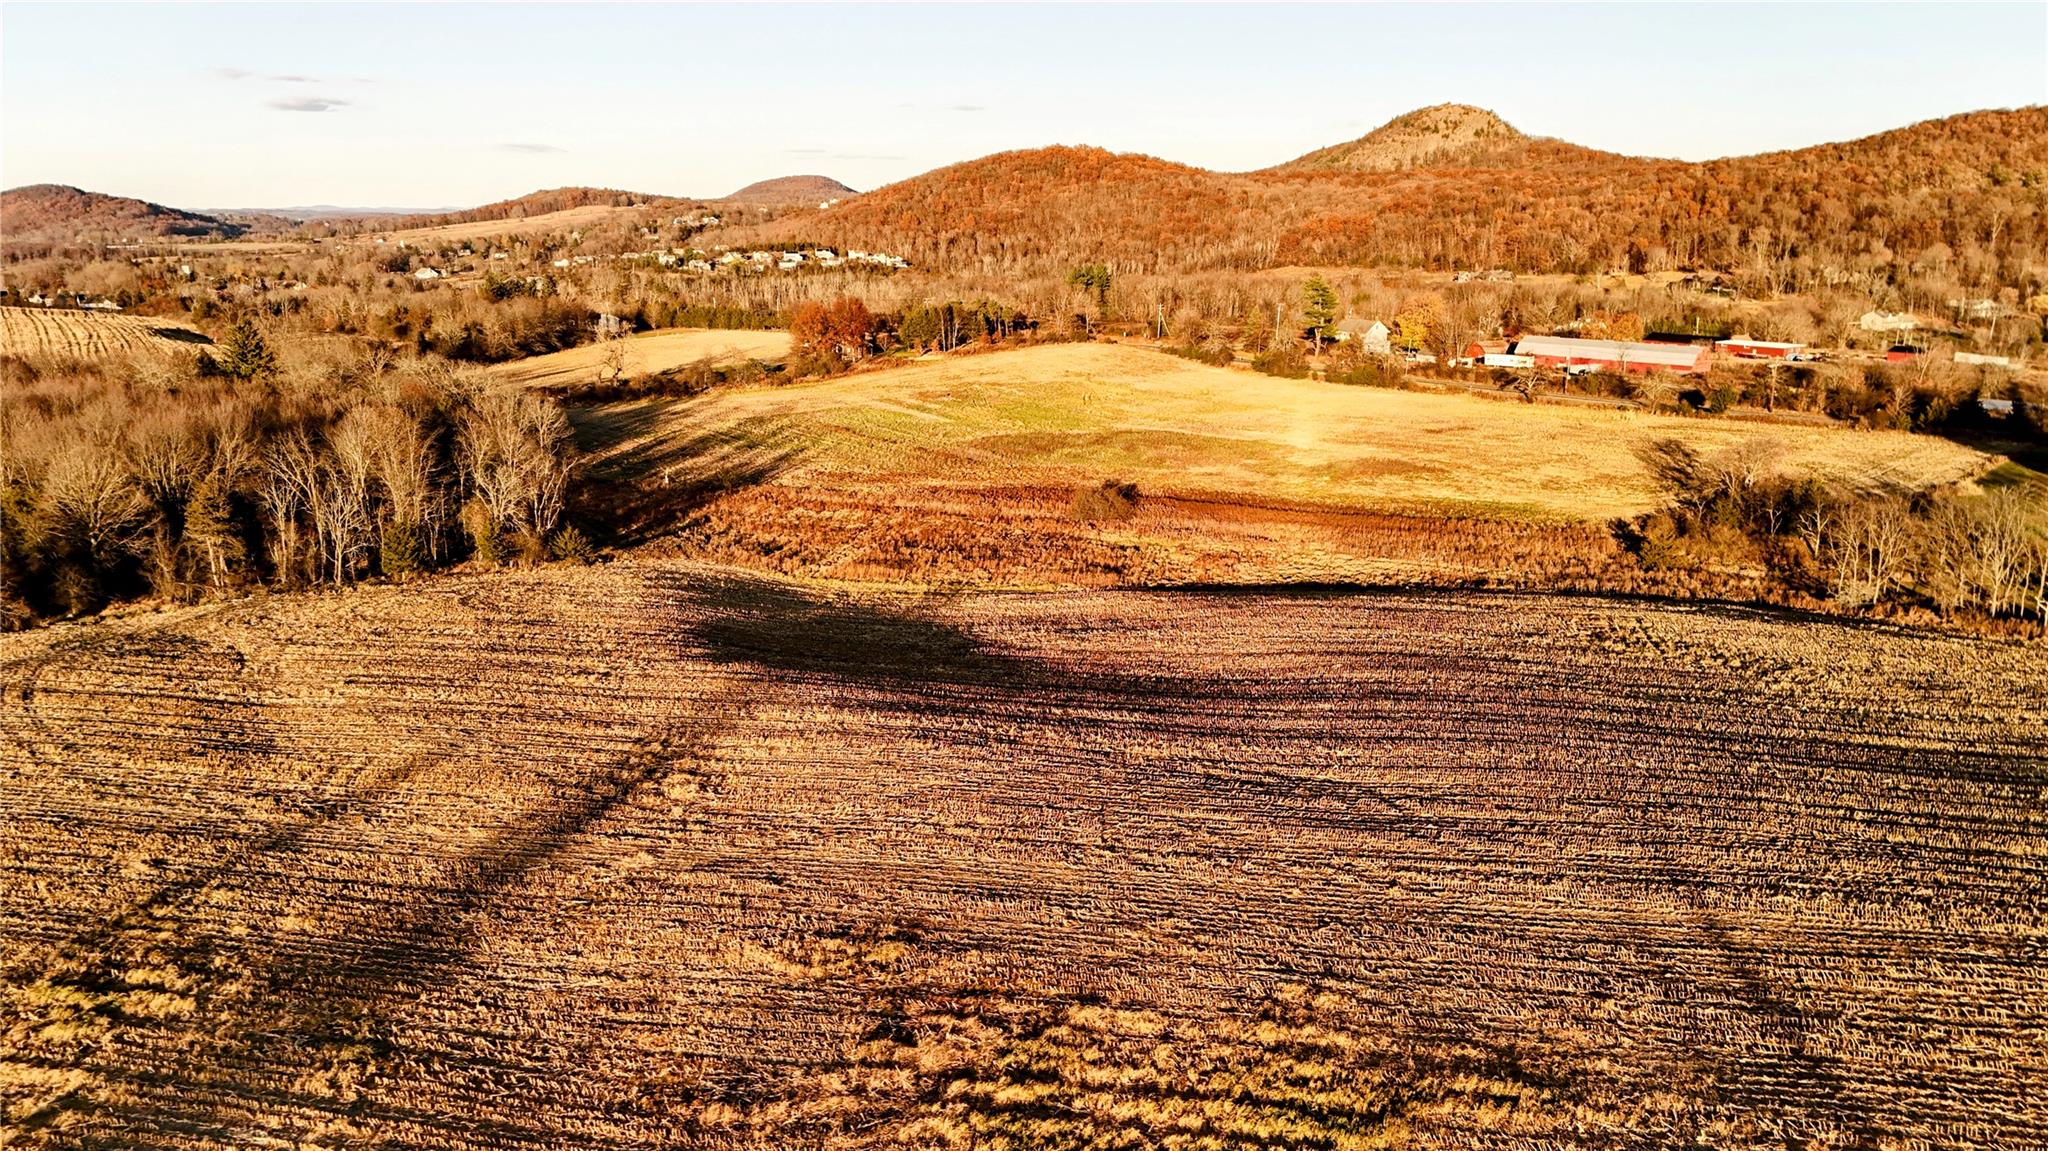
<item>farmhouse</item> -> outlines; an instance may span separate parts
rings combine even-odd
[[[1527,336],[1518,340],[1513,349],[1514,354],[1531,358],[1538,365],[1581,371],[1647,372],[1655,370],[1683,374],[1702,374],[1708,369],[1710,349],[1706,346],[1540,336]]]
[[[1374,320],[1371,324],[1362,328],[1350,328],[1351,338],[1355,339],[1364,353],[1375,355],[1391,355],[1390,331],[1382,321]]]
[[[1888,313],[1874,310],[1864,313],[1859,319],[1859,327],[1865,331],[1876,332],[1911,331],[1919,325],[1917,319],[1909,313]]]

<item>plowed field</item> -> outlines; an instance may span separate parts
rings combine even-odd
[[[0,307],[0,348],[11,354],[43,353],[91,360],[106,356],[186,351],[210,342],[204,335],[182,324],[166,319],[36,307]]]
[[[2048,669],[2037,648],[1728,609],[1530,595],[1082,592],[1027,596],[848,596],[688,564],[621,562],[185,609],[0,638],[0,1102],[19,1145],[65,1147],[1943,1147],[2035,1148],[2048,1141]]]

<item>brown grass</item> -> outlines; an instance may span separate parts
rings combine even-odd
[[[634,335],[624,341],[623,371],[627,379],[684,367],[708,359],[723,364],[747,358],[777,363],[787,358],[790,348],[789,333],[781,331],[666,329]],[[592,384],[612,347],[602,342],[505,363],[490,369],[494,377],[507,383],[531,388],[565,388]]]
[[[1761,439],[1781,444],[1783,467],[1856,489],[1912,491],[1981,475],[1996,458],[1932,437],[1660,417],[1278,379],[1206,366],[1132,347],[1080,343],[923,361],[850,378],[587,408],[576,416],[595,482],[590,518],[614,525],[622,542],[665,535],[683,554],[805,577],[1018,587],[1178,582],[1461,582],[1754,595],[1763,572],[1642,573],[1613,546],[1608,521],[1661,506],[1669,497],[1644,458],[1649,445],[1673,439],[1709,456]],[[1112,476],[1135,483],[1144,496],[1131,519],[1075,524],[1065,513],[1073,492]]]

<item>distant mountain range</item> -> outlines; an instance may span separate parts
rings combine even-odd
[[[1041,274],[1104,260],[1125,271],[1169,272],[1314,264],[1373,264],[1581,272],[1621,267],[1730,269],[1764,260],[1846,268],[1910,257],[2000,264],[2048,250],[2048,107],[1973,112],[1836,144],[1700,163],[1624,156],[1521,133],[1491,111],[1448,103],[1408,113],[1361,137],[1258,172],[1226,173],[1090,147],[1053,147],[998,154],[945,167],[861,195],[829,176],[803,175],[760,181],[719,200],[592,188],[558,188],[461,211],[412,213],[320,207],[257,213],[195,213],[48,184],[0,193],[0,231],[8,242],[151,236],[228,236],[291,227],[289,220],[358,216],[396,227],[518,219],[589,205],[662,207],[720,203],[801,207],[842,200],[831,212],[743,228],[746,242],[793,238],[891,251],[921,265]]]
[[[428,216],[456,213],[465,209],[457,207],[354,207],[324,204],[265,208],[206,209],[208,214],[225,217],[260,216],[274,216],[296,221],[312,221],[349,218]]]

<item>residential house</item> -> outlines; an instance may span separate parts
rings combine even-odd
[[[1375,320],[1363,328],[1350,327],[1351,337],[1357,341],[1362,352],[1371,355],[1391,355],[1391,332],[1383,322]]]
[[[1904,312],[1890,313],[1874,310],[1864,313],[1859,320],[1859,327],[1864,331],[1877,332],[1912,331],[1918,326],[1918,320],[1912,315]]]

